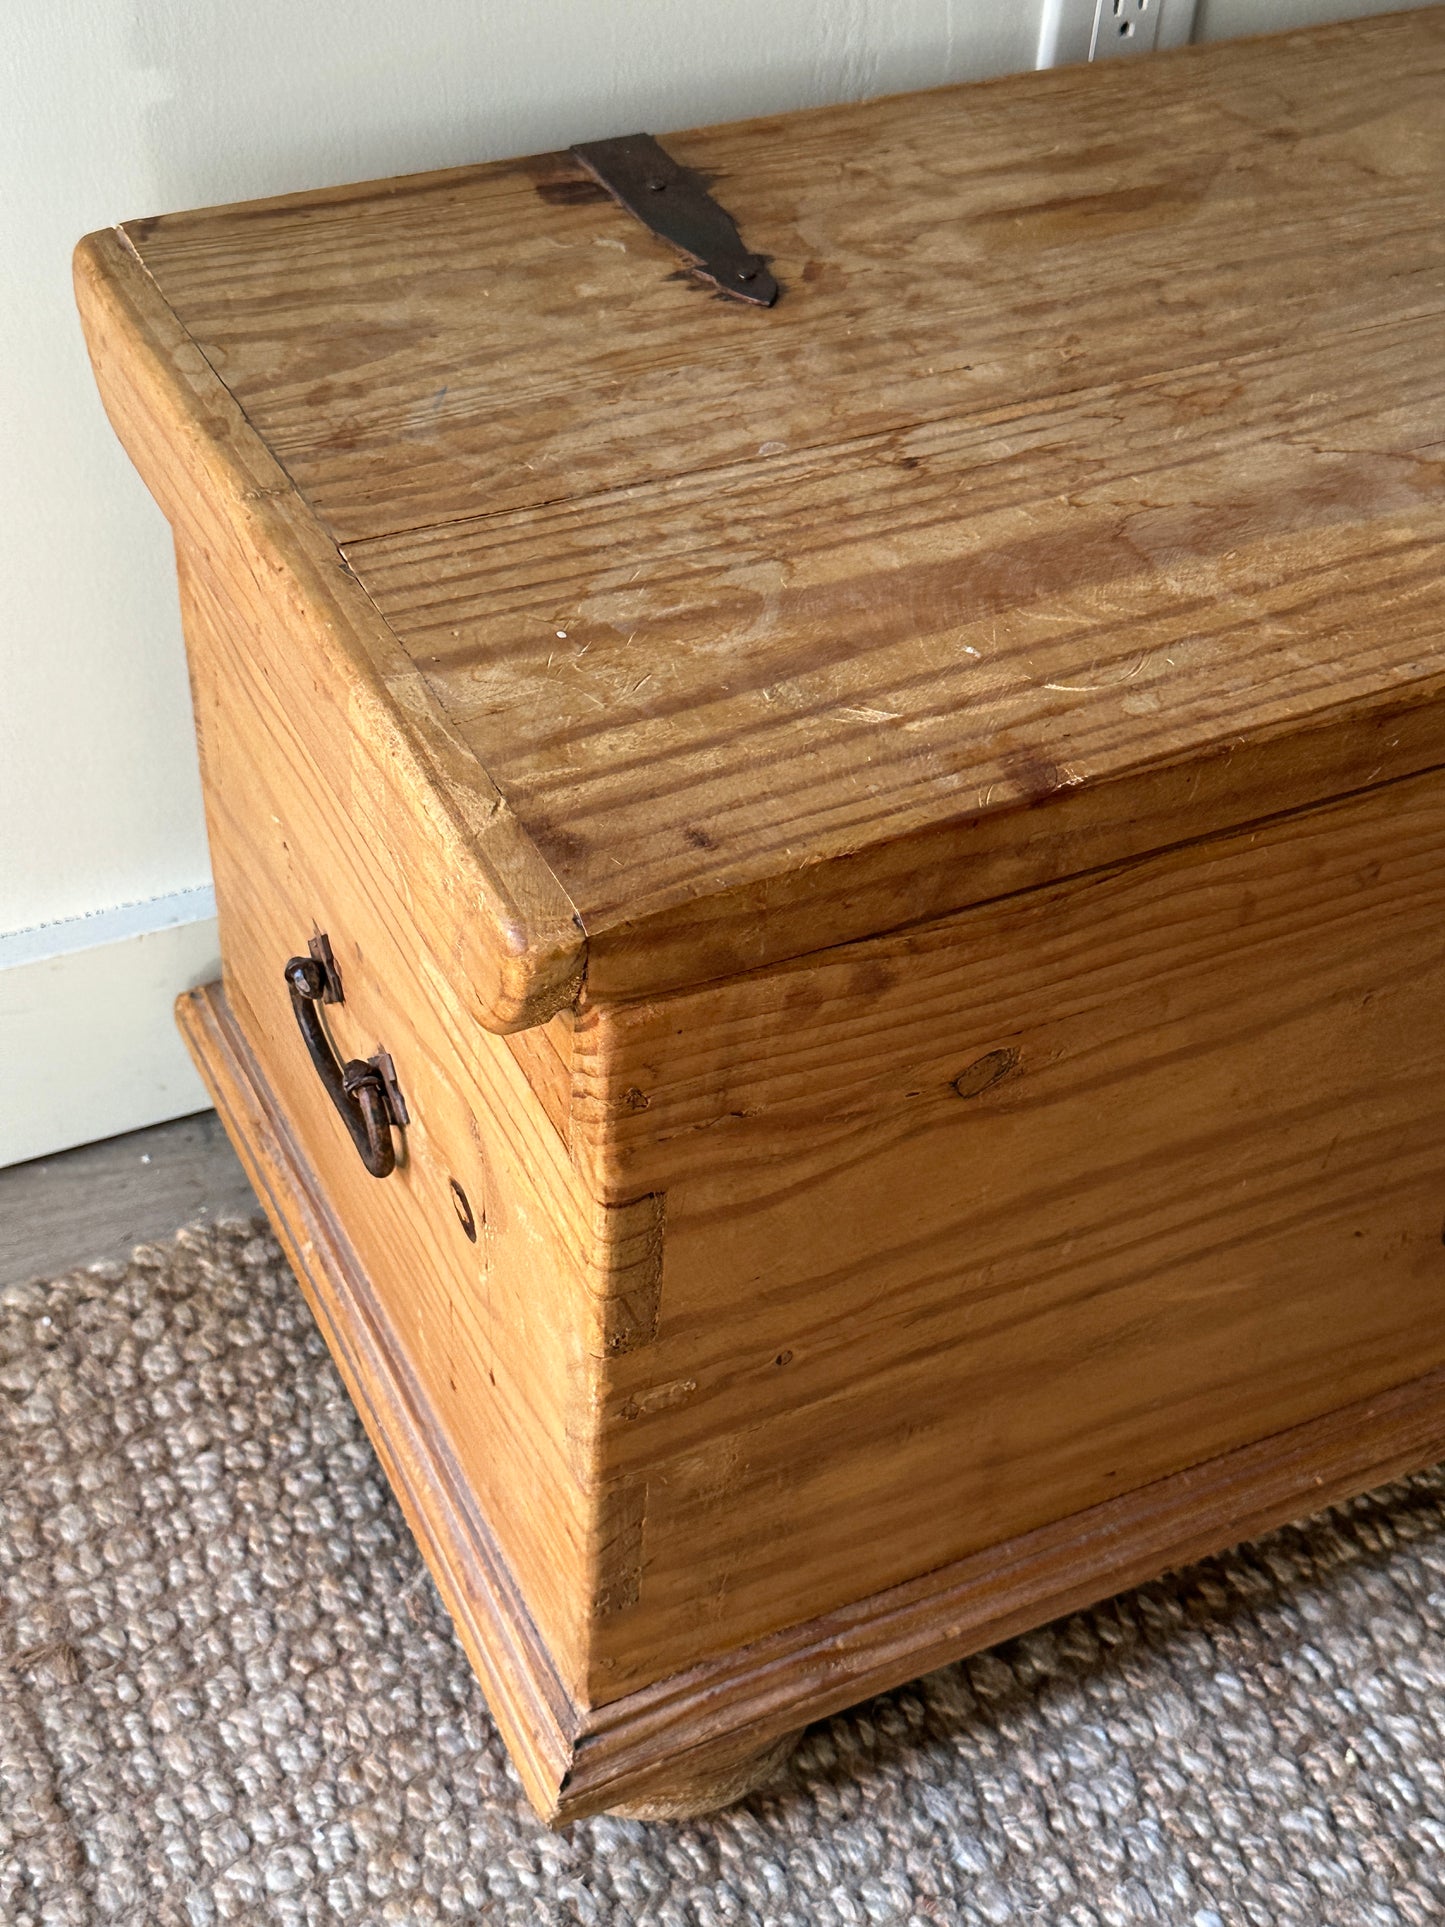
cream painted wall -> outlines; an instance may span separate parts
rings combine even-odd
[[[0,676],[0,936],[201,891],[207,865],[166,528],[108,430],[92,388],[69,293],[69,248],[82,232],[133,215],[541,149],[645,124],[656,130],[1030,66],[1037,38],[1038,0],[565,0],[62,0],[7,0],[0,37],[0,250],[6,268],[0,310]],[[1201,0],[1201,31],[1211,37],[1378,9],[1358,0]],[[52,1148],[86,1126],[87,1093],[71,1090],[53,1121],[0,1142],[0,1161]],[[165,1099],[137,1101],[136,1111],[201,1102],[199,1088],[165,1071]],[[138,1011],[117,1004],[112,1028],[134,1028]],[[74,931],[57,934],[56,954],[75,952]],[[169,1025],[158,1003],[147,1022]]]

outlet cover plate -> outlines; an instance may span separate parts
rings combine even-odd
[[[1180,46],[1189,43],[1194,28],[1195,0],[1152,0],[1143,8],[1134,0],[1128,0],[1129,13],[1147,17],[1120,22],[1133,27],[1134,33],[1118,36],[1113,19],[1113,0],[1043,0],[1036,63],[1039,69]]]

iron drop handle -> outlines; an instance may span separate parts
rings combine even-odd
[[[326,997],[328,986],[324,967],[312,956],[293,956],[285,966],[285,977],[297,1023],[316,1071],[348,1131],[369,1174],[381,1179],[395,1168],[395,1153],[391,1133],[392,1113],[382,1072],[375,1063],[359,1060],[338,1062],[317,1007]]]

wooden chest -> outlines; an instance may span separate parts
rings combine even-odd
[[[806,1720],[1445,1451],[1445,9],[1130,64],[1055,72],[634,143],[129,223],[81,243],[77,285],[109,414],[175,530],[225,957],[225,980],[181,999],[180,1020],[366,1420],[540,1811],[685,1811],[738,1792]],[[776,276],[775,305],[721,295],[636,216],[649,193],[708,230],[714,277]],[[638,156],[654,177],[606,191],[595,176]]]

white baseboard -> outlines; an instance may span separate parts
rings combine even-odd
[[[208,886],[0,937],[0,1051],[5,1101],[0,1106],[0,1167],[205,1109],[210,1103],[173,1023],[172,1005],[179,992],[220,975],[214,893]]]

